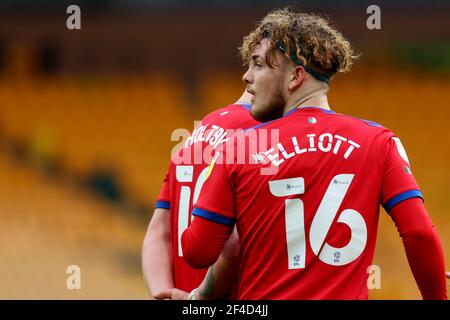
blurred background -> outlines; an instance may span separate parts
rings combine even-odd
[[[149,299],[142,275],[140,256],[141,245],[171,152],[177,141],[171,141],[171,132],[178,128],[193,129],[194,122],[213,110],[236,100],[244,89],[241,79],[243,72],[237,51],[242,39],[270,9],[296,3],[303,11],[327,14],[362,55],[351,74],[337,75],[331,85],[330,102],[334,110],[381,123],[398,134],[408,152],[415,176],[424,193],[428,210],[443,241],[446,258],[450,262],[450,190],[448,186],[450,146],[450,3],[446,1],[372,1],[184,0],[0,0],[0,299]],[[375,262],[381,269],[381,290],[370,290],[371,299],[419,299],[420,294],[408,266],[400,238],[389,216],[382,210]],[[381,7],[381,30],[368,30],[366,7],[375,3]],[[81,30],[68,30],[66,9],[71,3],[81,7]],[[81,290],[68,290],[66,268],[74,264],[81,267]]]

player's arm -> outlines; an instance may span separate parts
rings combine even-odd
[[[385,208],[392,218],[401,236],[410,267],[424,299],[446,299],[447,295],[446,286],[444,256],[440,239],[423,203],[422,194],[412,174],[406,152],[398,138],[394,136],[388,136],[384,144],[385,148],[383,185],[381,197]]]
[[[198,288],[194,289],[191,293],[185,292],[175,288],[165,290],[155,295],[155,298],[160,299],[182,300],[186,300],[190,299],[195,300],[201,300],[224,299],[228,298],[230,294],[237,284],[239,259],[239,237],[235,228],[232,234],[225,244],[224,248],[216,263],[210,267],[203,281]]]
[[[174,287],[173,274],[172,251],[170,233],[170,214],[168,209],[156,208],[153,215],[143,242],[142,255],[142,264],[144,277],[148,288],[152,297],[157,293],[163,290]]]
[[[154,212],[144,239],[142,250],[142,265],[144,277],[148,288],[153,298],[157,292],[174,287],[173,272],[172,249],[170,232],[170,189],[169,180],[170,170],[172,163],[170,163],[159,195],[156,203]]]
[[[413,198],[401,202],[396,205],[390,210],[390,214],[395,224],[402,239],[405,250],[411,270],[422,295],[423,299],[433,299],[438,300],[443,299],[447,299],[445,272],[445,264],[443,251],[441,241],[421,199],[417,198]]]
[[[239,254],[240,249],[239,238],[236,228],[235,228],[227,241],[221,254],[215,264],[209,268],[207,273],[202,283],[197,289],[193,291],[192,299],[197,300],[202,300],[223,299],[228,298],[235,287],[236,287],[238,278]]]
[[[183,250],[184,258],[190,266],[197,269],[206,268],[215,263],[223,249],[226,242],[231,233],[233,226],[218,223],[199,216],[197,216],[183,234],[181,239]]]

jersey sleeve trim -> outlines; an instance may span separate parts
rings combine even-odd
[[[423,196],[420,190],[410,190],[399,194],[393,197],[389,200],[383,205],[383,206],[387,212],[388,211],[394,207],[396,205],[401,202],[411,198],[421,198],[423,202],[424,200]]]
[[[163,209],[167,209],[170,210],[170,202],[166,201],[156,201],[155,208]]]
[[[198,208],[194,208],[192,212],[192,215],[201,217],[206,219],[223,225],[230,226],[234,226],[236,220],[213,212]]]

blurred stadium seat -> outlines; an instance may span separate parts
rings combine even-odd
[[[148,295],[142,284],[140,269],[140,245],[145,227],[132,222],[116,207],[100,201],[77,189],[48,179],[31,169],[25,169],[7,157],[0,155],[0,218],[2,222],[2,228],[0,244],[0,280],[2,284],[0,291],[0,299],[117,299],[144,298]],[[81,267],[81,290],[67,290],[65,286],[66,268],[73,263]]]

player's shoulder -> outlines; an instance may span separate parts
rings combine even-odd
[[[313,107],[305,107],[291,110],[282,117],[255,126],[254,129],[261,129],[274,127],[277,128],[281,125],[290,124],[296,124],[298,121],[298,117],[307,117],[308,122],[310,121],[317,121],[316,116],[321,116],[332,119],[328,122],[328,124],[334,127],[339,127],[348,129],[359,130],[370,134],[391,133],[393,134],[392,131],[381,124],[374,121],[360,118],[350,115],[335,112],[331,110]],[[316,114],[299,112],[304,110],[312,111]],[[312,123],[316,122],[309,122]]]
[[[235,126],[241,123],[257,124],[256,120],[253,119],[250,113],[250,105],[244,104],[231,104],[224,107],[218,109],[206,115],[202,120],[203,124],[209,123],[210,124],[224,124],[224,126],[230,125]]]
[[[229,104],[229,105],[219,108],[213,111],[206,115],[203,119],[203,121],[210,121],[214,119],[225,117],[230,117],[235,116],[239,114],[244,114],[249,113],[250,108],[251,106],[250,105],[242,104]]]
[[[334,113],[336,122],[340,123],[341,125],[350,127],[357,131],[361,134],[365,134],[377,136],[381,136],[386,137],[395,136],[392,130],[381,124],[377,122],[371,120],[365,119],[350,115],[338,113]]]
[[[286,128],[297,129],[299,117],[311,124],[321,121],[320,118],[325,118],[325,128],[338,132],[346,133],[352,135],[356,135],[360,137],[364,137],[366,141],[377,141],[384,142],[397,135],[388,128],[377,122],[361,118],[351,115],[339,113],[332,110],[311,107],[302,109],[292,110],[287,113],[281,118],[253,127],[258,129],[269,128],[277,128],[284,124]],[[306,112],[298,112],[304,110]]]
[[[382,131],[387,128],[381,124],[377,122],[370,120],[361,118],[351,115],[334,112],[333,114],[336,118],[336,120],[355,126],[366,128],[373,128],[373,130]]]

